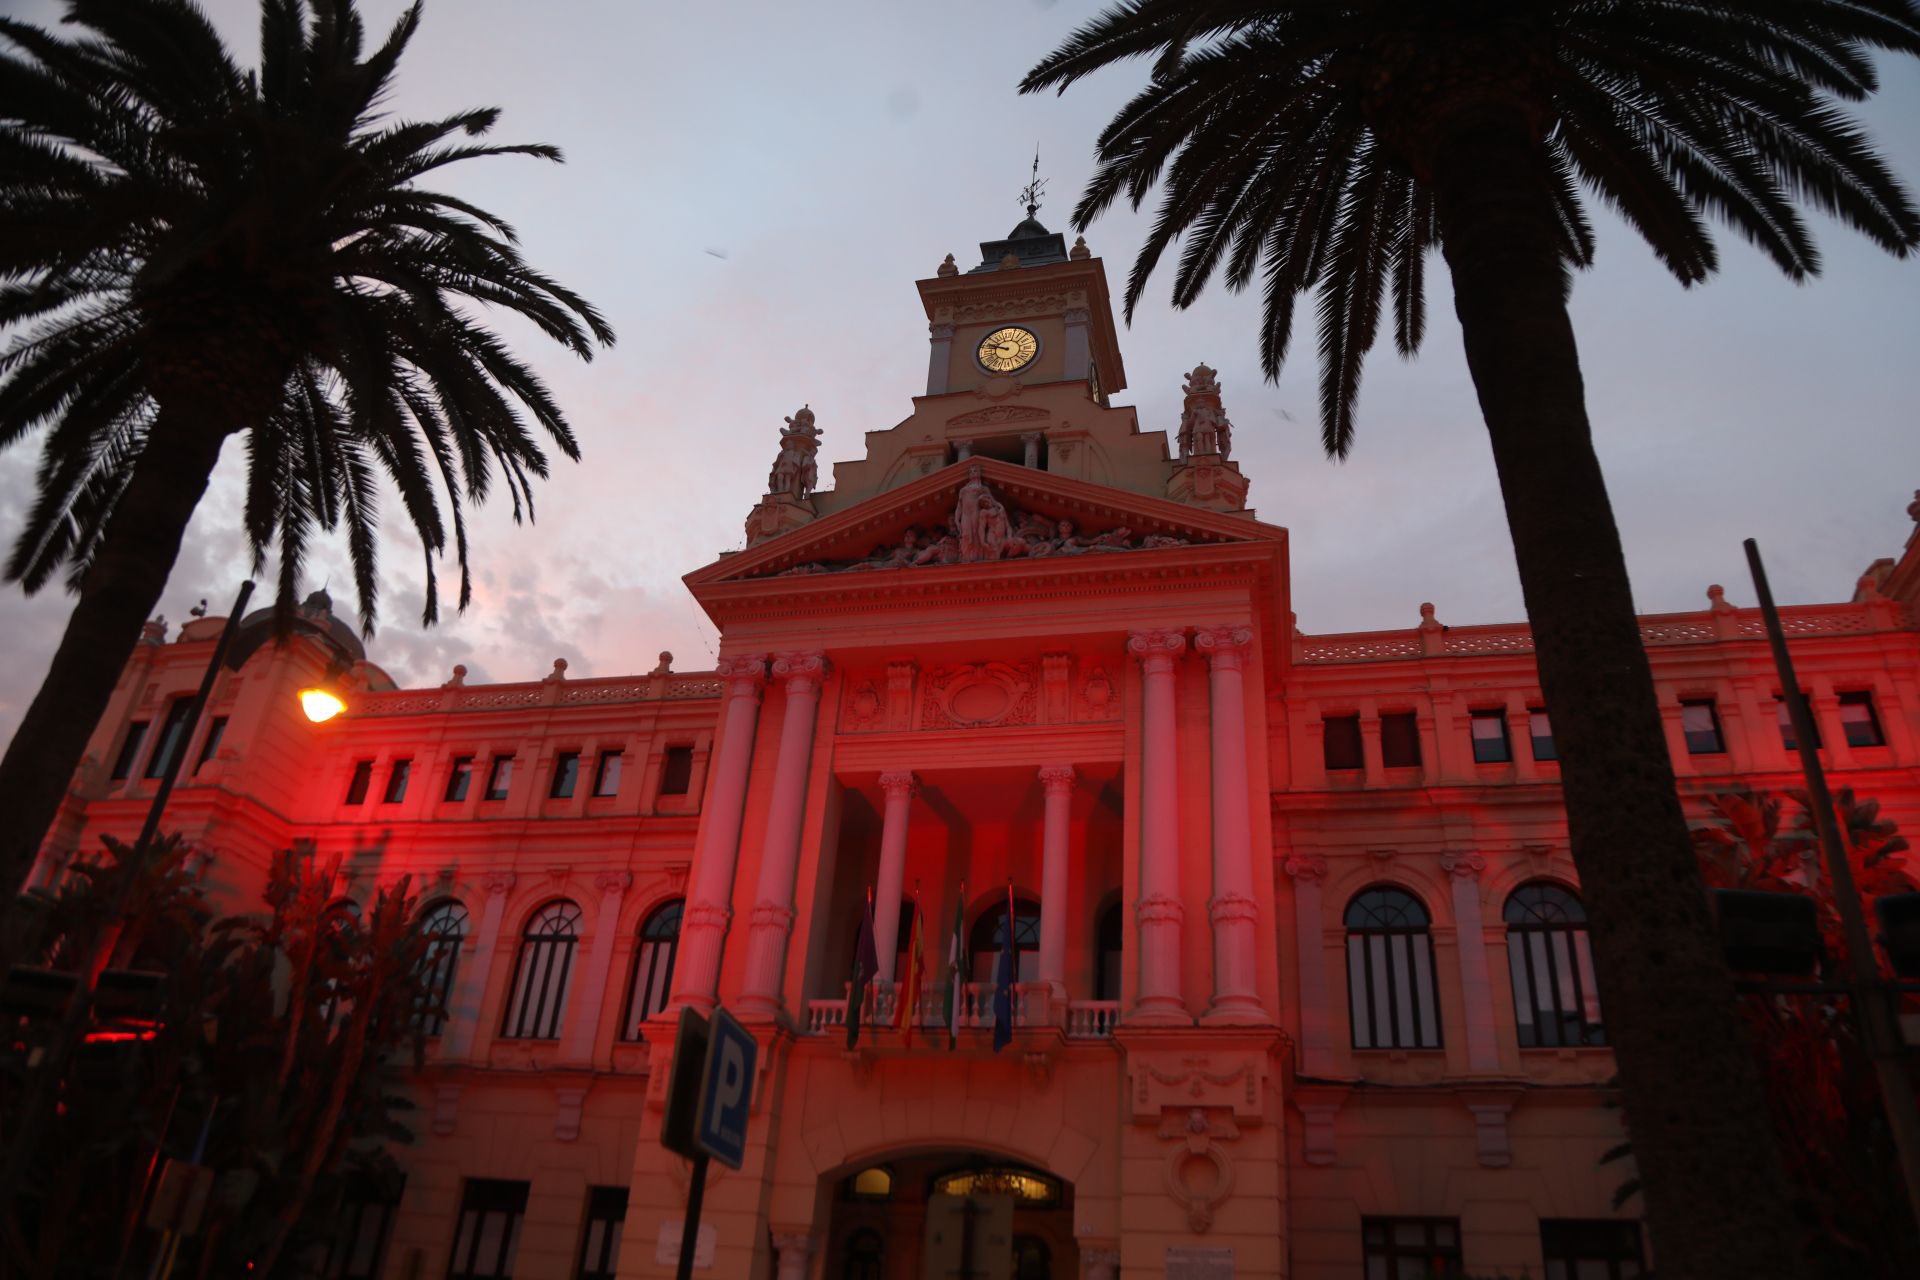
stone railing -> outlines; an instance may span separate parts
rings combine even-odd
[[[548,706],[590,706],[668,700],[718,699],[724,691],[723,680],[711,673],[675,673],[666,675],[569,680],[552,679],[522,683],[467,686],[458,685],[432,690],[399,690],[351,694],[351,711],[355,717],[455,712],[489,711]]]
[[[1110,1037],[1119,1021],[1120,1003],[1114,1000],[1074,1000],[1069,1002],[1066,1029],[1067,1038],[1080,1039],[1102,1039]]]
[[[1296,664],[1354,663],[1439,656],[1522,655],[1534,652],[1531,630],[1525,623],[1447,627],[1433,621],[1430,607],[1425,607],[1423,624],[1406,630],[1320,635],[1296,635],[1292,646]],[[1643,643],[1650,647],[1713,643],[1724,640],[1765,639],[1764,625],[1759,609],[1740,609],[1722,604],[1717,608],[1696,612],[1641,616],[1639,621]],[[1823,636],[1860,634],[1899,629],[1907,625],[1899,605],[1888,599],[1875,599],[1856,603],[1792,606],[1781,611],[1782,628],[1788,636]]]
[[[1012,989],[1013,1017],[1016,1028],[1058,1026],[1063,1015],[1079,1004],[1099,1005],[1110,1002],[1074,1002],[1065,1006],[1054,1001],[1047,983],[1016,983]],[[960,989],[959,1026],[964,1029],[991,1029],[994,1024],[993,982],[967,982]],[[877,1028],[891,1032],[896,1026],[898,987],[873,982],[866,990],[861,1018],[863,1032]],[[915,1028],[927,1034],[946,1029],[948,991],[944,985],[930,983],[919,995],[911,1018]],[[807,1001],[807,1026],[810,1034],[823,1035],[844,1031],[848,984],[843,983],[840,997]],[[1111,1034],[1111,1019],[1105,1032],[1085,1032],[1087,1036]]]

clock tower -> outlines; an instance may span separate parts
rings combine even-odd
[[[927,397],[975,393],[992,383],[994,390],[1013,390],[997,380],[1010,380],[1021,388],[1060,383],[1085,383],[1087,397],[1104,408],[1107,395],[1126,386],[1103,267],[1080,239],[1069,249],[1062,234],[1048,231],[1037,219],[1037,206],[1029,203],[1028,214],[1005,238],[980,243],[980,263],[963,273],[950,254],[935,276],[917,283],[929,323],[930,345]]]

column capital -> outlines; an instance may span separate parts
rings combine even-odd
[[[1441,868],[1457,879],[1477,881],[1486,868],[1486,860],[1481,854],[1469,853],[1449,853],[1440,855]]]
[[[622,895],[631,885],[633,880],[632,873],[625,871],[600,873],[595,879],[595,886],[604,895],[617,896]]]
[[[497,872],[488,874],[485,880],[486,889],[490,895],[499,896],[504,896],[513,888],[517,876],[511,872]]]
[[[1174,660],[1185,652],[1187,642],[1183,631],[1176,629],[1154,629],[1129,632],[1126,649],[1141,661],[1144,668],[1148,673],[1170,671]]]
[[[764,899],[755,904],[750,916],[751,924],[757,928],[777,927],[783,934],[791,929],[795,914],[791,908],[776,902]]]
[[[1140,899],[1136,906],[1136,919],[1142,923],[1170,921],[1177,924],[1184,919],[1184,906],[1177,897],[1165,893],[1149,895]]]
[[[685,904],[683,916],[683,927],[688,929],[709,928],[725,931],[733,915],[729,907],[722,904],[694,901]]]
[[[1293,855],[1286,858],[1283,864],[1283,871],[1298,882],[1317,883],[1325,879],[1327,872],[1327,863],[1325,857],[1318,855]]]
[[[725,657],[716,662],[716,672],[726,684],[726,694],[729,698],[740,697],[758,697],[766,679],[767,669],[766,661],[760,656]]]
[[[890,798],[902,796],[910,797],[917,792],[918,784],[915,774],[909,770],[886,771],[879,775],[879,784],[884,793]]]
[[[828,671],[828,659],[821,652],[790,652],[776,655],[772,664],[772,675],[785,681],[788,695],[793,696],[817,691]]]
[[[1047,796],[1070,794],[1078,775],[1071,764],[1046,764],[1038,770],[1038,775]]]
[[[1237,625],[1221,625],[1197,628],[1193,642],[1195,650],[1207,656],[1215,669],[1239,669],[1252,646],[1253,634],[1251,627]]]
[[[953,338],[955,331],[955,327],[952,323],[938,322],[929,323],[929,335],[934,341],[949,340]]]
[[[1216,895],[1209,900],[1210,919],[1216,926],[1225,921],[1239,919],[1258,922],[1258,909],[1256,901],[1249,895],[1237,892],[1225,892]]]

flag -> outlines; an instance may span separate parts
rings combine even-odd
[[[914,1026],[916,1006],[921,992],[924,973],[923,924],[916,887],[911,920],[906,972],[902,989],[898,996],[897,1023],[902,1033],[902,1044],[910,1048]]]
[[[994,1020],[992,1047],[996,1053],[1012,1040],[1013,1021],[1012,990],[1015,949],[1015,917],[1012,887],[1009,879],[1008,886],[1008,902],[1003,945],[996,967],[993,1001]]]
[[[878,966],[873,930],[872,902],[870,897],[864,909],[858,936],[845,1020],[847,1029],[846,1047],[850,1050],[856,1046],[860,1029],[860,1017],[867,985],[877,972]]]
[[[965,886],[964,880],[960,887],[949,950],[949,963],[946,999],[945,1021],[949,1035],[949,1050],[957,1046],[957,1036],[962,1010],[962,983],[966,980],[967,964],[964,918]]]

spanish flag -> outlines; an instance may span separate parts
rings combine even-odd
[[[898,998],[897,1018],[903,1045],[911,1047],[916,1010],[924,979],[924,938],[923,921],[916,887],[912,913],[910,939],[907,951],[906,971]]]

